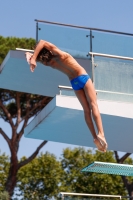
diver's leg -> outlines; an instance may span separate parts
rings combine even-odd
[[[98,135],[97,135],[102,142],[103,140],[104,147],[105,145],[107,149],[107,144],[104,136],[104,132],[102,122],[100,113],[98,107],[96,95],[96,91],[95,90],[92,82],[90,78],[85,85],[84,87],[84,91],[87,99],[90,105],[92,112],[93,117],[98,131]]]
[[[85,93],[83,89],[79,90],[75,90],[75,93],[80,102],[82,106],[83,107],[85,120],[88,127],[89,128],[92,135],[94,139],[94,143],[95,143],[98,149],[99,150],[103,152],[105,152],[106,151],[104,146],[102,145],[101,144],[97,137],[97,136],[94,126],[91,114],[91,110],[89,105],[89,101],[88,103]]]

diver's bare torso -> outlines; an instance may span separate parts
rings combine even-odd
[[[52,67],[54,69],[56,69],[66,74],[70,80],[71,80],[82,74],[87,74],[87,73],[84,68],[80,66],[77,62],[71,55],[67,53],[62,51],[63,52],[59,55],[54,55],[52,59],[48,62],[44,62],[44,65]]]

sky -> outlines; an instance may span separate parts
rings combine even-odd
[[[133,5],[133,1],[131,0],[81,0],[48,0],[50,1],[42,0],[37,1],[33,0],[25,0],[14,0],[12,1],[6,0],[0,2],[1,9],[0,16],[0,34],[4,36],[29,37],[35,38],[35,19],[50,21],[76,25],[92,27],[113,30],[133,33],[133,22],[132,24],[133,16],[133,11],[132,13]]]
[[[0,35],[6,37],[16,37],[23,38],[21,37],[32,38],[36,38],[36,24],[35,19],[56,22],[67,24],[90,27],[123,32],[133,33],[133,0],[66,0],[35,0],[11,0],[1,0],[0,3],[1,10],[0,11]],[[18,154],[19,158],[23,156],[30,156],[30,155],[40,143],[41,141],[37,140],[25,139],[23,136],[20,146],[19,152]],[[56,143],[52,142],[49,142],[42,148],[41,152],[45,152],[48,151],[55,154],[58,158],[62,154],[62,150],[67,147],[74,148],[74,145]],[[7,155],[11,154],[5,141],[4,141],[0,135],[0,146],[1,152],[6,152]],[[0,126],[9,132],[10,128],[7,123],[3,123],[0,119]]]

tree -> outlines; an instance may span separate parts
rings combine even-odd
[[[9,200],[9,195],[5,190],[4,192],[0,192],[0,200]]]
[[[59,162],[54,155],[48,153],[42,154],[36,158],[30,163],[19,170],[18,175],[18,183],[17,185],[19,189],[20,193],[24,199],[48,199],[52,197],[52,196],[57,197],[57,194],[61,191],[67,192],[84,193],[101,194],[105,194],[120,195],[124,196],[127,194],[120,176],[103,174],[93,173],[81,173],[81,169],[96,160],[105,162],[115,162],[115,160],[113,152],[107,152],[106,154],[102,154],[97,151],[93,155],[91,150],[87,150],[87,151],[83,148],[76,148],[72,150],[67,148],[63,151],[63,155]],[[133,163],[132,159],[129,160]],[[25,161],[25,158],[21,159]]]
[[[67,148],[63,151],[63,155],[59,162],[54,155],[48,153],[42,154],[42,153],[29,163],[20,169],[17,174],[17,182],[16,189],[17,187],[16,193],[22,197],[22,199],[50,199],[53,195],[56,199],[58,193],[61,191],[68,192],[84,193],[101,194],[106,194],[119,195],[126,196],[127,193],[125,189],[122,181],[120,176],[103,174],[93,173],[81,173],[81,169],[86,166],[90,163],[96,160],[105,162],[115,162],[115,160],[113,152],[107,152],[106,154],[102,154],[98,151],[94,154],[92,154],[92,151],[81,148],[76,148],[72,150]],[[3,157],[0,160],[0,166],[8,165],[7,169],[3,168],[3,174],[0,178],[7,177],[7,173],[9,165],[9,161],[8,157],[3,154],[0,158]],[[130,157],[125,162],[131,164],[133,161]],[[28,158],[24,157],[18,162],[24,162]],[[3,191],[5,187],[1,187],[1,191]]]
[[[5,155],[7,154],[4,153],[0,155],[0,192],[3,192],[5,188],[4,187],[5,184],[8,176],[9,166],[9,157]]]
[[[0,36],[0,65],[6,56],[9,50],[15,50],[17,48],[23,48],[30,49],[34,48],[35,44],[36,43],[34,39],[30,38],[29,39],[27,38],[23,38],[9,37],[5,37],[7,38]]]
[[[121,176],[123,182],[126,189],[127,189],[129,197],[133,197],[133,178],[131,177]],[[118,163],[123,164],[121,163],[129,164],[133,165],[133,160],[130,158],[128,157],[132,154],[130,153],[125,153],[120,159],[117,151],[114,151],[116,160],[117,162]],[[130,198],[130,200],[132,200],[133,198]]]
[[[123,183],[120,176],[103,174],[93,173],[81,173],[81,169],[96,160],[96,161],[111,162],[115,162],[115,160],[113,152],[108,152],[104,154],[99,153],[101,152],[96,151],[94,155],[90,150],[86,151],[82,148],[75,148],[74,150],[67,149],[64,150],[62,162],[62,166],[66,173],[64,180],[63,187],[64,185],[64,189],[63,191],[79,193],[83,193],[102,194],[107,194],[118,195],[116,194],[126,195],[126,191],[125,191]]]
[[[10,138],[8,135],[1,127],[0,129],[0,133],[6,141],[9,147],[11,154],[10,161],[9,172],[7,180],[5,184],[5,190],[10,194],[8,195],[12,196],[14,188],[16,184],[17,178],[17,173],[20,168],[25,165],[31,161],[35,158],[39,151],[47,142],[48,141],[43,141],[38,147],[32,155],[24,161],[18,162],[18,158],[17,155],[19,147],[19,143],[21,139],[24,132],[24,129],[27,125],[30,118],[34,116],[44,108],[51,99],[50,97],[44,97],[44,96],[28,94],[20,92],[16,92],[2,89],[0,89],[0,117],[4,119],[6,122],[10,124],[12,132]],[[21,123],[22,126],[19,132],[17,130]]]
[[[59,192],[59,185],[61,182],[61,176],[62,178],[64,172],[63,171],[61,164],[56,158],[55,156],[46,152],[45,154],[41,154],[26,166],[19,170],[18,175],[18,182],[17,186],[20,192],[20,195],[24,197],[22,199],[28,200],[29,199],[48,199],[52,197],[52,196],[56,196]]]
[[[0,200],[9,200],[9,194],[5,191],[4,190],[4,186],[6,182],[8,174],[9,166],[9,157],[5,155],[7,154],[4,153],[0,155]]]
[[[8,123],[10,124],[12,132],[10,138],[8,135],[10,134],[6,133],[0,126],[0,133],[6,141],[9,147],[11,153],[9,171],[7,179],[5,185],[5,190],[9,193],[10,197],[12,196],[14,188],[16,184],[17,178],[17,173],[20,168],[28,163],[35,158],[39,151],[47,142],[48,141],[43,141],[37,148],[33,154],[28,158],[26,160],[22,161],[19,164],[17,154],[19,147],[19,143],[21,139],[24,132],[24,129],[27,125],[30,118],[33,117],[45,107],[45,106],[51,99],[52,98],[48,97],[37,95],[28,94],[20,92],[10,91],[11,90],[0,89],[0,117]],[[35,40],[31,38],[30,39],[22,38],[23,39],[13,37],[9,37],[5,38],[1,36],[0,37],[0,62],[1,64],[3,60],[10,49],[14,49],[17,47],[25,48],[30,49],[35,46]],[[20,131],[19,132],[17,131],[20,126],[21,123],[22,127]]]

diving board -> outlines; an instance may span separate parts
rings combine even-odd
[[[133,165],[123,164],[110,163],[102,162],[98,162],[96,161],[92,163],[82,169],[81,172],[94,172],[98,173],[111,174],[117,175],[128,176],[133,176]]]
[[[25,137],[30,138],[51,141],[70,144],[81,146],[91,147],[96,148],[93,142],[93,139],[84,119],[84,113],[81,105],[75,95],[74,96],[56,95],[47,105],[29,124],[25,129],[24,132]],[[133,104],[107,101],[102,100],[98,100],[98,104],[99,108],[102,118],[105,135],[108,143],[108,150],[113,150],[125,152],[133,153],[133,111],[132,113],[133,108]]]

